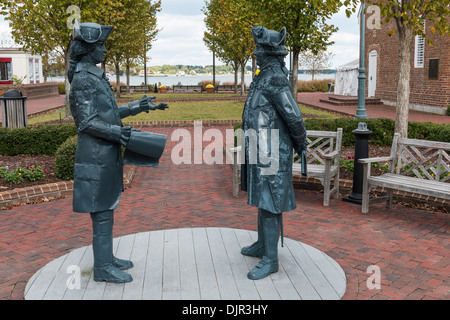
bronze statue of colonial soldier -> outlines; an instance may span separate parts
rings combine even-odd
[[[278,249],[279,231],[282,227],[282,213],[296,209],[296,203],[292,181],[293,149],[304,156],[306,147],[306,131],[299,108],[291,94],[287,70],[285,66],[284,58],[288,53],[285,47],[286,29],[284,28],[279,32],[260,27],[253,27],[252,32],[256,47],[254,52],[260,71],[252,83],[245,105],[242,121],[242,128],[244,133],[243,158],[241,181],[241,189],[248,192],[248,204],[258,208],[257,224],[258,228],[258,241],[251,245],[242,249],[241,253],[245,255],[262,258],[258,264],[248,273],[248,278],[255,280],[263,278],[278,270]]]

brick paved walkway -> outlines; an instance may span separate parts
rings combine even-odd
[[[323,102],[319,99],[328,99],[328,97],[334,95],[329,93],[319,93],[316,92],[312,93],[299,93],[298,98],[298,103],[317,107],[318,108],[355,117],[357,106],[353,105],[338,106]],[[387,118],[395,120],[395,107],[382,104],[377,105],[365,105],[367,118]],[[444,123],[450,124],[450,116],[439,115],[411,110],[409,111],[409,121]]]
[[[347,275],[348,283],[344,299],[437,299],[450,300],[450,216],[394,205],[393,210],[387,210],[383,203],[375,204],[368,215],[362,215],[358,205],[332,199],[331,206],[326,208],[322,206],[322,194],[316,191],[296,190],[298,209],[284,215],[285,237],[308,244],[326,253],[339,263]],[[238,198],[232,197],[232,169],[227,165],[174,165],[170,157],[172,148],[178,142],[170,142],[171,128],[152,129],[152,131],[168,135],[169,141],[159,169],[139,168],[131,187],[124,193],[115,217],[115,237],[141,232],[179,228],[220,227],[256,230],[256,209],[247,205],[245,195]],[[0,212],[0,299],[22,299],[26,283],[33,274],[47,263],[73,250],[91,244],[91,224],[89,215],[72,213],[71,197],[57,201],[19,207]],[[381,273],[381,289],[369,289],[367,283],[375,273],[366,272],[371,265],[378,266]],[[194,128],[187,128],[191,133]]]
[[[26,100],[27,110],[27,115],[31,115],[45,111],[54,109],[64,105],[65,97],[65,95],[58,95],[60,96],[55,96],[46,98],[38,99],[28,99]],[[0,115],[0,124],[2,120],[1,112]]]

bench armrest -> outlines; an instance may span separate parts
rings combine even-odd
[[[327,160],[331,160],[337,156],[340,153],[336,150],[332,152],[324,155],[324,158]]]
[[[377,162],[388,162],[393,160],[393,157],[389,156],[385,156],[387,157],[379,157],[369,158],[359,159],[358,162],[364,164],[372,163]]]

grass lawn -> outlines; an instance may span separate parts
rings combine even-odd
[[[244,103],[241,101],[186,101],[184,102],[169,102],[169,109],[162,111],[158,110],[147,113],[142,113],[136,116],[125,118],[124,123],[128,121],[157,121],[210,120],[236,120],[242,118]],[[338,116],[322,111],[300,105],[300,109],[306,119],[310,116],[324,118],[337,118]],[[46,114],[28,119],[28,124],[37,124],[59,119],[60,114],[56,110]],[[65,112],[63,109],[62,117],[65,118]]]
[[[121,98],[130,98],[138,100],[140,99],[145,95],[148,97],[152,96],[156,97],[159,101],[164,101],[164,99],[197,99],[208,98],[231,97],[240,97],[240,94],[228,93],[217,93],[213,95],[206,93],[167,93],[163,94],[159,93],[137,93],[132,95],[121,94]]]

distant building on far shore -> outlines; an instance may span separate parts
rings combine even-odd
[[[28,52],[23,51],[21,46],[15,43],[9,32],[2,32],[0,35],[0,85],[5,84],[13,84],[13,77],[22,81],[22,84],[32,84],[44,82],[42,67],[42,57],[39,55],[34,55]]]

